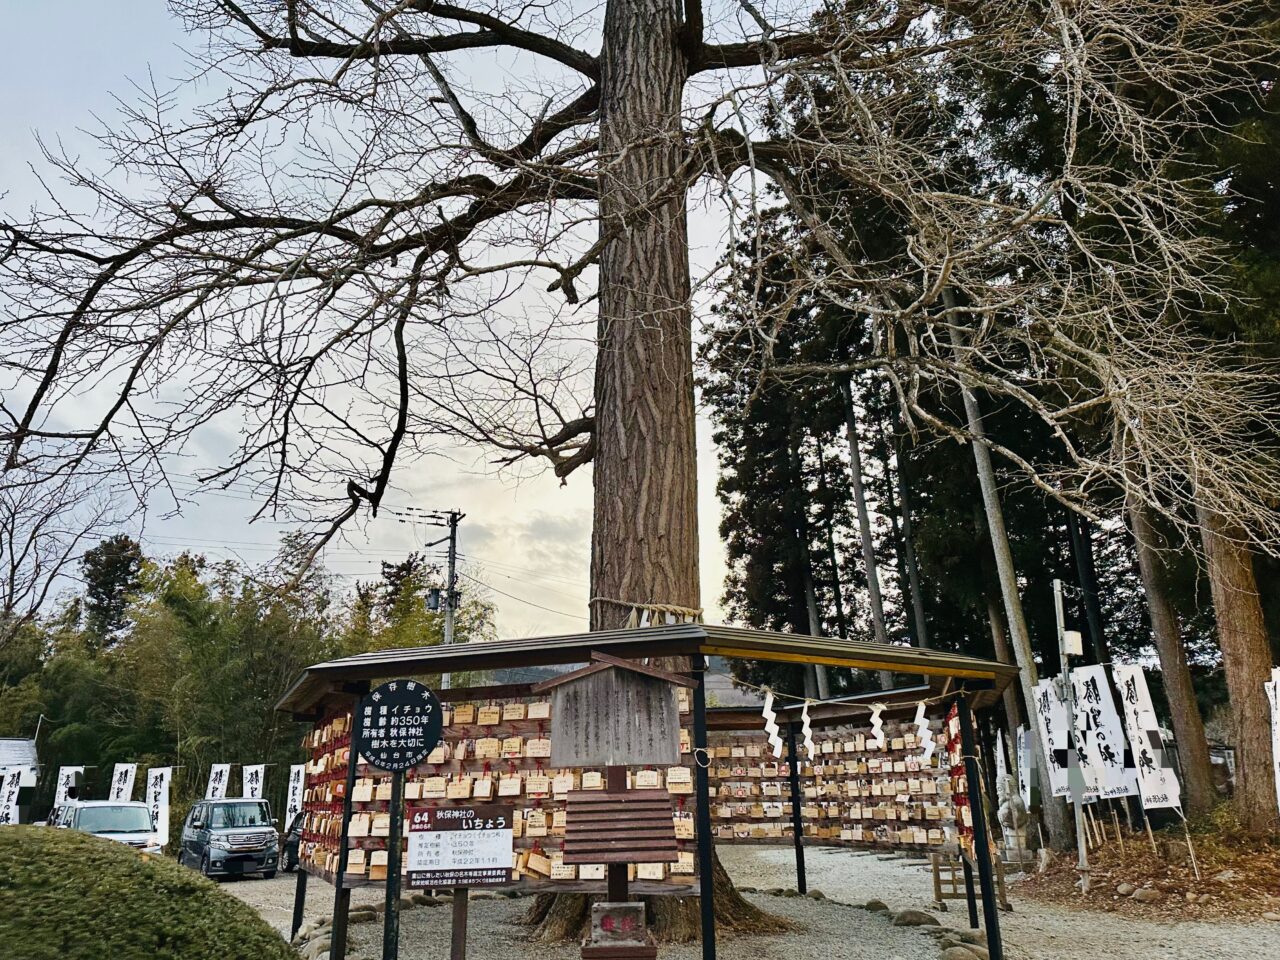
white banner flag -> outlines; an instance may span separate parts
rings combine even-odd
[[[109,800],[116,802],[124,802],[131,801],[136,777],[137,763],[118,763],[114,766],[109,794]]]
[[[0,825],[15,825],[20,823],[19,795],[22,787],[34,786],[37,772],[34,766],[0,768]]]
[[[1272,765],[1275,778],[1277,797],[1277,804],[1280,808],[1280,667],[1272,669],[1272,680],[1263,684],[1269,699],[1271,710],[1272,736]]]
[[[1090,665],[1077,668],[1070,673],[1075,703],[1075,729],[1081,748],[1078,753],[1085,778],[1086,790],[1096,787],[1097,795],[1106,798],[1121,797],[1139,793],[1136,772],[1131,761],[1126,765],[1126,741],[1123,727],[1107,682],[1105,666]]]
[[[172,767],[159,767],[148,770],[145,799],[154,821],[161,846],[168,844],[170,829],[170,786],[172,775]]]
[[[228,763],[212,764],[206,792],[205,799],[224,799],[227,794],[230,767]]]
[[[57,785],[55,793],[54,807],[65,805],[70,798],[69,792],[75,784],[77,775],[83,776],[85,766],[63,766],[59,768]]]
[[[1140,794],[1144,808],[1180,808],[1180,787],[1172,764],[1166,754],[1144,672],[1139,665],[1114,665],[1112,669],[1114,683],[1119,696],[1131,752],[1134,759]]]
[[[1069,718],[1066,703],[1059,694],[1056,684],[1051,680],[1041,680],[1035,687],[1036,706],[1035,711],[1037,725],[1048,768],[1049,778],[1054,797],[1070,796],[1070,787],[1068,775],[1068,752],[1070,744]]]
[[[1032,807],[1031,785],[1033,781],[1034,763],[1034,752],[1029,728],[1025,726],[1018,727],[1016,738],[1017,754],[1016,772],[1018,780],[1019,791],[1029,811]]]
[[[306,768],[306,764],[297,764],[290,767],[285,819],[282,825],[284,830],[289,830],[295,817],[302,809]]]
[[[265,764],[242,765],[242,797],[249,799],[261,799],[263,795],[263,785],[265,770]]]

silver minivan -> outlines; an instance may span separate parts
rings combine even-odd
[[[140,801],[71,801],[57,810],[57,819],[49,821],[55,826],[72,829],[120,842],[148,853],[158,854],[162,853],[162,844],[148,805]]]
[[[241,798],[199,801],[193,805],[183,826],[178,853],[179,862],[198,870],[206,876],[217,878],[257,873],[268,879],[275,877],[279,863],[279,836],[267,800]]]

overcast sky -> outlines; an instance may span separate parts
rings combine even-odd
[[[74,149],[85,143],[85,163],[98,163],[78,129],[95,126],[95,116],[108,120],[116,107],[113,97],[130,100],[131,84],[149,85],[149,74],[162,89],[190,73],[182,45],[190,42],[161,0],[131,0],[127,3],[98,0],[0,0],[0,33],[6,40],[0,75],[0,208],[18,213],[41,199],[36,133],[47,141],[61,140]],[[575,474],[564,488],[547,474],[517,483],[490,475],[479,451],[460,451],[454,462],[438,459],[399,469],[394,504],[465,511],[459,545],[469,564],[463,569],[489,586],[497,609],[500,636],[527,636],[585,629],[591,510],[590,474]],[[137,521],[151,556],[173,555],[186,548],[257,564],[269,558],[286,525],[247,521],[255,506],[247,494],[231,492],[200,495],[176,516],[166,516],[170,503],[154,504]],[[348,535],[350,543],[329,550],[325,565],[347,584],[377,575],[379,560],[396,560],[443,532],[385,515]],[[715,461],[706,420],[698,424],[702,586],[708,620],[721,620],[718,603],[726,568],[718,535],[719,508],[714,495]],[[693,223],[693,236],[710,238],[715,230]],[[696,256],[713,256],[710,247]],[[177,486],[192,486],[179,476]]]

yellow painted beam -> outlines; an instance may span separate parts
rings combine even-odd
[[[781,653],[757,649],[748,650],[703,644],[702,652],[736,658],[805,664],[818,664],[875,670],[887,670],[905,673],[996,680],[1000,675],[993,671],[971,670],[942,665],[932,666],[915,662],[887,661],[830,657],[818,655]]]

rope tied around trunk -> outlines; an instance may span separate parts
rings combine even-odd
[[[702,623],[703,608],[694,608],[668,603],[625,601],[603,596],[595,596],[590,599],[589,606],[598,602],[610,604],[630,611],[625,627],[632,628],[668,623]]]

